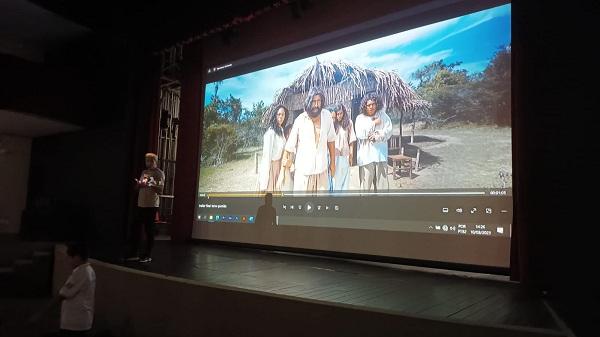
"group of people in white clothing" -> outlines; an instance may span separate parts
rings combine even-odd
[[[258,183],[261,192],[289,191],[313,192],[322,191],[339,191],[348,190],[350,185],[350,168],[353,162],[354,148],[357,145],[356,158],[359,169],[360,189],[364,191],[383,191],[389,189],[387,174],[388,141],[392,134],[392,125],[391,120],[382,107],[381,99],[374,93],[367,93],[360,102],[360,113],[353,124],[344,104],[334,104],[330,111],[323,108],[326,103],[325,96],[322,91],[314,88],[309,91],[304,106],[304,111],[294,119],[293,124],[288,125],[289,111],[285,106],[281,105],[276,108],[263,139],[263,148]]]

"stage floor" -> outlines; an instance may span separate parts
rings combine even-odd
[[[503,325],[543,329],[563,332],[551,311],[540,296],[527,293],[518,284],[506,281],[459,275],[442,274],[408,269],[398,266],[368,263],[357,261],[266,251],[204,243],[173,244],[168,241],[157,241],[153,253],[153,261],[147,265],[136,262],[125,262],[121,265],[145,271],[233,287],[320,301],[353,305],[366,309],[386,310],[404,315],[412,315],[437,319],[452,320],[482,325]]]

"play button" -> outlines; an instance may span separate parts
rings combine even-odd
[[[305,205],[305,211],[308,213],[312,213],[314,208],[314,204],[311,202],[307,202]]]

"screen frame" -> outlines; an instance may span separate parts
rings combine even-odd
[[[203,67],[201,79],[200,112],[200,122],[203,123],[204,104],[205,92],[207,84],[224,79],[268,68],[307,57],[357,44],[422,26],[494,7],[512,3],[512,1],[484,0],[485,1],[445,0],[427,2],[371,20],[326,33],[271,50],[230,61]],[[519,196],[517,149],[517,137],[518,119],[515,110],[515,81],[514,54],[511,54],[511,154],[513,162],[512,169],[512,203],[513,207],[511,229],[509,267],[502,267],[481,265],[380,255],[376,255],[275,245],[250,243],[232,240],[228,241],[191,237],[192,242],[212,243],[227,246],[296,253],[338,258],[408,265],[412,266],[501,275],[509,275],[516,260],[517,249],[515,239],[518,215],[517,201]],[[196,217],[196,208],[199,197],[202,139],[202,134],[200,130],[197,153],[198,169],[194,191],[194,203],[195,207],[192,220],[195,227],[201,223]],[[226,66],[226,68],[218,72],[208,73],[208,69]],[[510,44],[514,44],[514,37]]]

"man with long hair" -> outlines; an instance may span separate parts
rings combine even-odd
[[[361,101],[360,108],[361,113],[356,119],[355,131],[358,140],[357,163],[359,166],[359,175],[361,190],[381,192],[389,189],[389,184],[387,174],[387,163],[388,147],[387,142],[392,134],[392,125],[390,117],[384,111],[380,97],[374,93],[367,93]]]
[[[295,167],[294,182],[294,191],[308,191],[313,192],[326,190],[330,188],[329,183],[328,168],[330,176],[335,176],[335,132],[331,113],[322,107],[326,104],[324,93],[314,88],[309,91],[305,103],[304,112],[295,119],[290,135],[285,147],[284,166],[289,168],[293,163]],[[294,163],[288,158],[292,158],[290,153],[295,153]],[[329,155],[329,168],[327,165]]]

